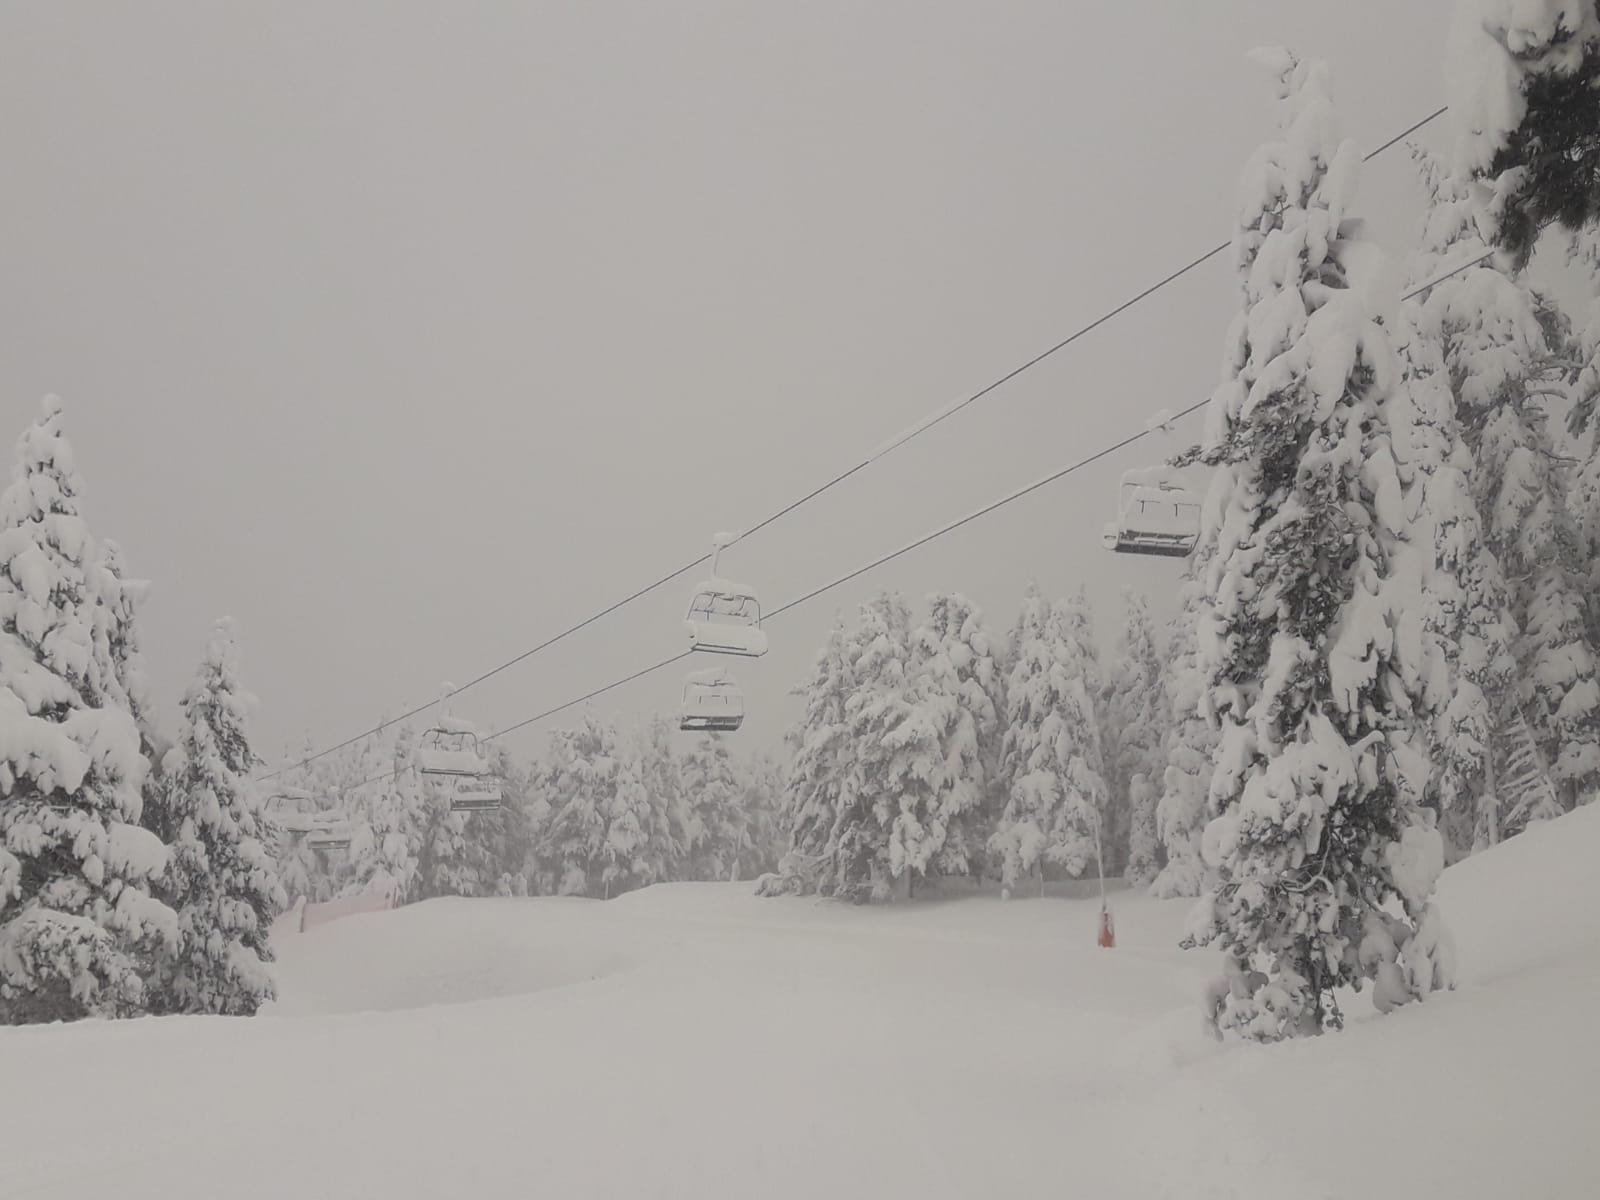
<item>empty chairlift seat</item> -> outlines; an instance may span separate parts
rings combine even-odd
[[[734,731],[740,728],[744,714],[744,702],[742,692],[728,673],[720,667],[692,673],[686,677],[680,714],[680,729],[686,731]]]
[[[350,823],[337,813],[325,812],[313,815],[311,826],[306,834],[307,842],[313,849],[327,851],[341,851],[349,848],[352,841]]]
[[[302,840],[314,850],[333,852],[348,849],[351,843],[351,826],[347,816],[335,809],[318,809],[311,794],[299,789],[288,789],[271,796],[262,812],[263,840],[275,854],[283,854],[291,842]]]
[[[438,781],[449,794],[452,811],[464,812],[491,811],[499,808],[502,794],[499,782],[492,776],[475,734],[465,729],[433,728],[424,734],[416,750],[416,761],[419,772],[425,777]]]
[[[726,579],[712,578],[698,584],[691,599],[686,621],[691,650],[754,657],[764,655],[768,647],[767,635],[760,627],[761,614],[759,600],[753,589]]]
[[[1176,469],[1159,467],[1125,472],[1118,491],[1116,519],[1105,527],[1101,540],[1105,547],[1121,553],[1178,556],[1187,556],[1193,549],[1200,532],[1201,498],[1182,484]]]

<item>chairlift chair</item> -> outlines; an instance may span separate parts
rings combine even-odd
[[[742,691],[724,669],[714,668],[709,670],[692,673],[686,677],[682,698],[679,729],[685,731],[733,732],[740,728],[745,713]]]
[[[755,592],[744,585],[727,580],[714,578],[699,583],[691,600],[685,624],[689,632],[690,650],[751,657],[763,656],[768,650],[768,637],[760,627],[760,604]]]
[[[453,776],[449,786],[450,806],[452,811],[469,813],[498,811],[501,807],[502,790],[498,781],[492,778],[463,776]]]
[[[346,850],[350,847],[352,838],[349,823],[334,813],[320,813],[314,815],[312,826],[306,834],[306,842],[312,849],[329,852]]]
[[[312,801],[310,793],[297,789],[286,789],[272,795],[267,801],[262,814],[266,840],[276,853],[282,854],[292,840],[303,839],[312,850],[333,852],[348,849],[351,843],[350,823],[343,813],[336,810],[321,810],[300,808],[285,810],[283,806],[287,801],[303,805]]]
[[[493,811],[499,809],[502,796],[500,783],[490,775],[489,766],[480,749],[477,736],[468,730],[435,728],[424,733],[416,751],[417,768],[423,776],[439,780],[449,793],[451,811],[462,812]]]
[[[711,576],[697,585],[691,599],[685,624],[689,634],[690,650],[753,657],[764,655],[768,647],[767,635],[760,629],[761,613],[759,599],[753,589],[722,577],[718,569],[722,551],[739,539],[735,534],[721,532],[714,535]]]
[[[1122,477],[1119,490],[1116,520],[1105,526],[1101,543],[1108,549],[1121,553],[1184,557],[1192,551],[1199,535],[1201,498],[1177,481],[1176,472],[1169,469],[1128,470]]]

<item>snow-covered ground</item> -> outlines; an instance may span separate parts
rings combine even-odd
[[[1209,962],[1174,948],[1188,905],[1118,895],[1116,950],[1096,949],[1094,900],[969,898],[878,908],[753,898],[747,885],[666,885],[607,903],[558,899],[436,902],[332,924],[281,943],[281,1002],[259,1019],[177,1018],[0,1030],[0,1195],[4,1200],[508,1197],[971,1197],[1078,1193],[1100,1197],[1560,1197],[1590,1195],[1600,1173],[1600,1042],[1592,1015],[1600,989],[1600,804],[1449,870],[1440,890],[1463,959],[1460,991],[1380,1020],[1358,996],[1345,1034],[1273,1048],[1218,1047],[1201,1034],[1195,1005]]]

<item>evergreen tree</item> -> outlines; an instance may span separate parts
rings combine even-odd
[[[1600,418],[1600,319],[1600,225],[1586,229],[1573,237],[1571,261],[1580,265],[1588,275],[1590,301],[1576,322],[1576,330],[1568,345],[1569,368],[1571,375],[1569,420],[1573,451],[1578,460],[1572,483],[1570,505],[1580,538],[1580,560],[1587,568],[1584,578],[1588,638],[1591,646],[1600,647]]]
[[[1125,623],[1117,659],[1108,674],[1105,709],[1106,753],[1112,809],[1120,815],[1113,828],[1126,828],[1126,854],[1116,863],[1131,886],[1144,886],[1152,882],[1161,868],[1156,827],[1157,781],[1161,780],[1165,765],[1163,737],[1167,726],[1162,671],[1144,596],[1124,588]]]
[[[180,937],[174,954],[162,964],[161,1007],[167,1011],[251,1015],[274,994],[268,936],[272,920],[286,905],[286,897],[262,842],[247,773],[258,763],[246,735],[247,696],[238,683],[238,654],[230,620],[215,625],[200,669],[182,701],[185,723],[179,745],[170,752],[164,768],[168,783],[167,817],[172,822],[167,892],[178,915]]]
[[[1201,835],[1210,816],[1208,801],[1217,732],[1200,709],[1207,676],[1199,655],[1198,626],[1212,602],[1205,586],[1209,573],[1207,548],[1204,543],[1197,546],[1182,587],[1180,609],[1169,626],[1168,668],[1165,674],[1164,698],[1168,720],[1164,754],[1166,762],[1155,818],[1158,838],[1167,860],[1151,886],[1151,894],[1163,898],[1200,896],[1210,884],[1201,851]]]
[[[532,773],[517,762],[503,743],[495,742],[489,746],[492,773],[499,779],[502,789],[502,800],[492,843],[498,872],[494,894],[502,896],[526,896],[533,885],[534,872],[530,870],[540,832],[541,821]]]
[[[552,739],[545,786],[558,801],[546,832],[547,856],[557,892],[606,898],[668,878],[679,849],[671,839],[667,810],[649,796],[638,755],[629,753],[612,727],[588,716],[582,728],[557,732]]]
[[[670,879],[672,864],[680,858],[680,849],[673,837],[666,797],[653,796],[645,783],[642,760],[619,741],[614,741],[610,791],[603,809],[607,832],[600,853],[600,881],[605,897]]]
[[[1209,683],[1202,705],[1221,728],[1210,795],[1217,815],[1205,832],[1206,855],[1221,877],[1191,936],[1223,950],[1225,971],[1210,993],[1215,1027],[1265,1041],[1340,1025],[1335,989],[1378,979],[1377,1002],[1384,1008],[1448,983],[1449,948],[1429,899],[1443,861],[1442,840],[1421,800],[1429,765],[1417,725],[1426,718],[1420,593],[1429,571],[1417,546],[1390,432],[1408,402],[1388,330],[1398,319],[1398,290],[1379,251],[1358,241],[1348,218],[1361,160],[1353,144],[1338,138],[1322,64],[1298,62],[1284,50],[1256,54],[1279,74],[1282,136],[1255,154],[1245,171],[1235,249],[1245,303],[1230,332],[1225,379],[1212,398],[1207,457],[1222,466],[1202,536],[1214,547],[1206,586],[1214,601],[1199,638]]]
[[[0,1024],[138,1013],[147,1002],[142,979],[154,957],[176,939],[176,915],[150,892],[166,866],[166,852],[157,838],[138,826],[146,767],[133,714],[116,700],[115,662],[96,632],[95,598],[90,578],[94,549],[79,507],[81,484],[70,447],[62,434],[60,402],[51,396],[18,445],[13,481],[0,498],[0,725],[7,733],[0,745]]]
[[[689,811],[686,878],[694,880],[728,880],[737,878],[738,864],[751,848],[742,787],[723,738],[709,733],[697,739],[682,762],[682,788]]]
[[[931,858],[943,845],[944,828],[935,802],[943,782],[937,732],[932,721],[918,707],[919,698],[908,675],[910,613],[898,595],[885,593],[861,607],[853,665],[854,687],[845,702],[844,755],[846,763],[834,828],[835,895],[856,901],[888,898],[897,882],[909,890],[913,875],[925,873]]]
[[[603,806],[610,783],[607,772],[614,769],[613,760],[602,754],[608,733],[593,717],[587,717],[581,727],[553,732],[542,768],[541,791],[556,799],[545,832],[545,848],[540,857],[545,867],[540,892],[564,895],[590,895],[590,875],[599,876],[595,863],[605,836]]]
[[[417,873],[421,898],[481,895],[485,882],[477,869],[468,834],[469,823],[481,814],[454,811],[451,806],[452,788],[448,783],[434,778],[424,777],[422,787],[425,807],[422,837],[418,852]]]
[[[780,810],[786,784],[780,768],[770,755],[763,752],[757,754],[741,773],[741,792],[747,832],[745,843],[736,863],[737,879],[754,879],[778,869],[781,856],[786,846]]]
[[[1409,301],[1394,335],[1412,416],[1407,457],[1416,473],[1418,541],[1434,547],[1433,575],[1424,594],[1426,626],[1435,663],[1430,748],[1435,770],[1432,785],[1450,857],[1459,857],[1500,840],[1501,800],[1495,785],[1495,743],[1500,711],[1512,697],[1514,628],[1509,595],[1499,563],[1487,543],[1471,487],[1472,457],[1462,438],[1438,329],[1419,300]],[[1438,173],[1431,163],[1422,159],[1425,181],[1436,182]],[[1432,262],[1413,264],[1414,277],[1433,269]]]
[[[1538,394],[1556,386],[1562,365],[1550,347],[1550,308],[1524,285],[1485,262],[1436,284],[1421,303],[1419,319],[1424,333],[1441,346],[1463,440],[1472,462],[1471,483],[1487,544],[1508,581],[1512,618],[1521,633],[1515,649],[1521,694],[1490,697],[1498,707],[1521,706],[1567,805],[1600,783],[1600,688],[1583,605],[1584,572],[1578,527],[1567,507],[1564,478],[1554,463],[1555,444]],[[1440,265],[1468,261],[1485,251],[1471,197],[1461,185],[1423,164],[1432,198],[1415,272],[1430,278]],[[1560,813],[1546,800],[1539,806],[1519,805],[1505,815],[1508,829]]]
[[[790,891],[835,894],[841,879],[837,832],[848,762],[849,743],[846,706],[855,686],[856,644],[841,621],[835,620],[827,642],[816,658],[810,680],[797,691],[805,699],[805,710],[799,725],[787,736],[794,756],[781,801],[780,820],[789,846],[779,865],[780,880],[770,882],[764,890],[776,893]]]
[[[636,750],[643,782],[650,798],[650,819],[656,826],[651,836],[660,845],[671,849],[663,858],[660,878],[709,878],[694,874],[691,864],[696,846],[702,844],[703,828],[699,822],[686,771],[687,764],[675,751],[673,742],[674,722],[657,715],[640,730]]]
[[[958,592],[930,596],[928,618],[912,633],[912,670],[922,706],[936,726],[944,765],[934,807],[944,831],[943,842],[928,862],[935,873],[949,875],[980,874],[994,814],[990,806],[998,764],[1000,672],[994,660],[980,610]]]
[[[396,906],[416,898],[419,892],[419,859],[428,811],[415,761],[416,734],[409,724],[403,724],[397,729],[393,749],[393,773],[366,804],[366,819],[354,833],[350,851],[359,892],[383,895]]]
[[[680,763],[666,734],[671,723],[663,721],[658,724],[666,754],[664,762],[659,759],[654,763],[624,746],[624,766],[639,778],[640,790],[635,798],[633,811],[642,835],[641,846],[629,857],[625,877],[631,887],[641,887],[674,879],[681,864],[687,859],[688,851],[682,839],[680,815],[685,805]],[[659,772],[665,769],[660,784],[651,778],[651,767]]]
[[[94,635],[97,655],[103,654],[112,667],[105,682],[106,694],[96,702],[129,709],[139,731],[142,752],[149,766],[142,789],[141,825],[161,836],[168,785],[161,762],[173,744],[154,727],[148,679],[145,673],[137,614],[149,590],[149,582],[127,576],[120,547],[110,540],[99,543],[98,552],[87,574],[90,590],[96,598]]]
[[[1026,591],[1013,635],[1005,690],[1006,712],[1001,769],[1007,788],[1006,803],[990,845],[1001,864],[1003,883],[1010,889],[1030,871],[1042,872],[1047,860],[1076,876],[1095,861],[1097,840],[1104,815],[1107,790],[1094,698],[1100,687],[1088,635],[1087,601],[1081,592],[1067,601],[1049,605],[1035,583]]]
[[[1587,273],[1589,302],[1576,316],[1575,328],[1565,345],[1570,375],[1570,398],[1568,446],[1578,462],[1571,481],[1570,507],[1579,535],[1579,561],[1583,569],[1585,615],[1589,645],[1600,649],[1600,226],[1591,226],[1572,236],[1570,260]]]
[[[149,745],[148,729],[151,706],[148,681],[144,670],[136,610],[148,593],[149,583],[126,576],[119,545],[109,540],[99,543],[98,553],[87,574],[90,591],[95,595],[94,630],[97,655],[103,655],[111,668],[102,683],[105,695],[97,698],[102,704],[110,703],[128,708]]]
[[[1061,613],[1061,628],[1067,640],[1071,661],[1082,666],[1074,668],[1081,676],[1091,698],[1096,742],[1099,756],[1097,770],[1103,783],[1098,793],[1096,835],[1101,867],[1108,876],[1120,871],[1127,858],[1129,826],[1126,812],[1114,799],[1110,785],[1110,760],[1105,737],[1106,713],[1105,704],[1107,677],[1100,660],[1099,642],[1093,626],[1093,615],[1085,587],[1081,586],[1053,607]]]

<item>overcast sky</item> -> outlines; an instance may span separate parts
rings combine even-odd
[[[0,442],[10,443],[48,390],[63,395],[95,532],[121,541],[131,568],[155,583],[142,620],[150,673],[169,716],[217,615],[236,617],[264,755],[345,736],[510,656],[706,549],[713,530],[750,525],[856,459],[913,419],[983,385],[1229,234],[1238,168],[1272,127],[1271,82],[1244,54],[1264,41],[1330,60],[1346,130],[1365,150],[1444,103],[1439,57],[1451,0],[1316,0],[682,3],[17,3],[0,4]],[[1234,284],[1223,256],[727,555],[723,572],[758,586],[769,609],[1026,481],[1141,428],[1148,413],[1201,399],[1216,381]],[[769,656],[734,666],[752,699],[747,744],[775,746],[827,623],[880,588],[964,590],[1004,630],[1029,577],[1056,593],[1086,582],[1108,643],[1119,619],[1118,588],[1133,583],[1168,613],[1180,566],[1098,549],[1118,473],[1166,451],[1147,444],[1074,476],[773,622]],[[499,728],[677,651],[690,577],[462,697],[459,713]],[[1412,235],[1421,199],[1400,146],[1366,168],[1361,207],[1396,250]],[[674,705],[683,672],[673,669],[607,695],[597,711],[628,718]]]

